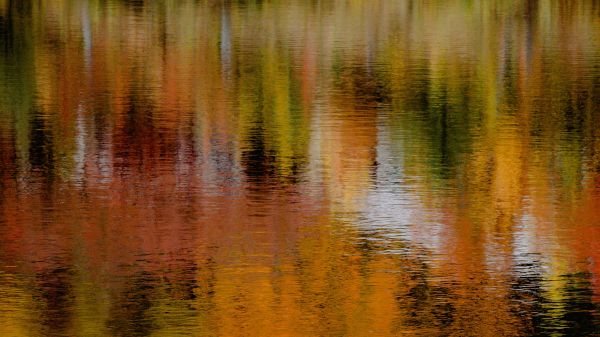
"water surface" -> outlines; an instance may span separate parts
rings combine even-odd
[[[583,336],[600,334],[600,1],[593,0],[398,1],[394,0],[249,1],[0,0],[0,336],[9,336]]]

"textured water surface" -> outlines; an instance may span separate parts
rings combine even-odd
[[[440,0],[260,0],[234,1],[0,0],[0,336],[573,336],[600,335],[600,2],[595,0],[492,0],[488,1]]]

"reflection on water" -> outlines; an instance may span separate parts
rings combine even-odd
[[[389,336],[406,335],[592,335],[600,333],[600,89],[600,1],[301,1],[64,1],[0,0],[0,336],[220,336],[318,335]]]

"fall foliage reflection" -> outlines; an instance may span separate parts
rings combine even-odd
[[[600,327],[600,169],[600,37],[599,1],[343,1],[62,1],[0,0],[0,323],[1,336],[93,336],[253,335],[257,336],[570,335],[594,334]]]

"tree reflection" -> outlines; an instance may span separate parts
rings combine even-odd
[[[104,1],[0,1],[0,298],[0,334],[69,335],[171,335],[193,331],[199,335],[464,335],[593,335],[599,326],[598,235],[600,188],[599,73],[598,5],[597,1],[520,2],[324,1]]]

